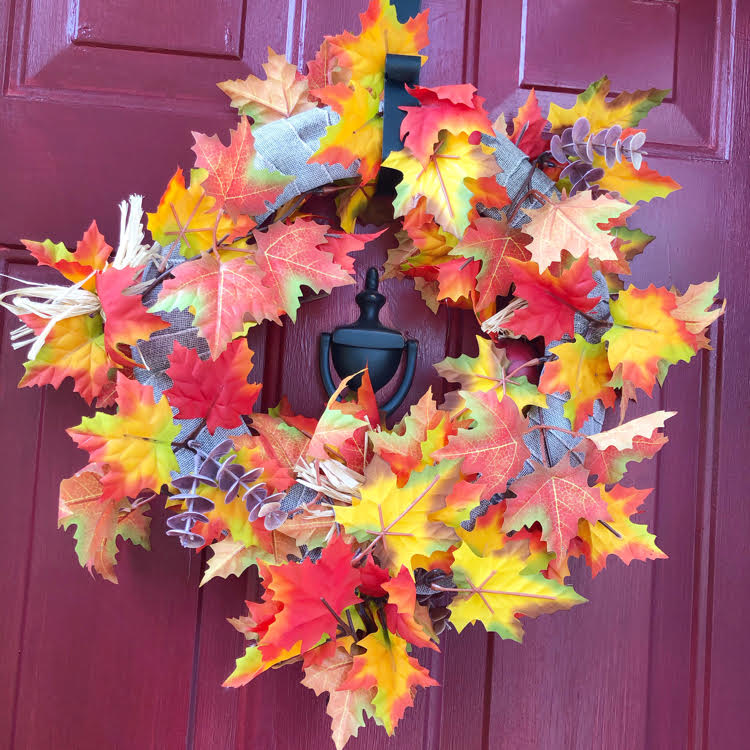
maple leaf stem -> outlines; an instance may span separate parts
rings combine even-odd
[[[620,533],[606,522],[602,520],[599,520],[600,525],[601,524],[619,539],[621,539],[624,537]]]
[[[324,596],[319,598],[321,602],[328,610],[336,620],[339,626],[343,629],[345,633],[352,635],[354,638],[354,632],[349,627],[345,621],[340,617],[327,601]]]
[[[588,437],[582,433],[574,431],[564,428],[553,425],[544,424],[540,424],[529,427],[529,431],[534,430],[553,430],[571,435],[577,437]]]
[[[188,448],[188,444],[195,438],[198,436],[205,426],[205,420],[201,419],[197,425],[185,439],[171,444],[175,448]]]
[[[534,598],[550,600],[556,600],[555,596],[500,590],[483,589],[474,587],[470,588],[450,588],[441,586],[437,584],[432,584],[431,588],[436,591],[454,593],[465,593],[490,594],[514,596],[529,598]]]

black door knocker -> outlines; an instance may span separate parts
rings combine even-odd
[[[400,332],[384,327],[379,320],[379,312],[387,300],[378,290],[379,276],[376,268],[372,267],[367,270],[365,288],[357,294],[355,300],[360,309],[360,319],[350,325],[338,327],[331,333],[322,333],[320,338],[319,361],[321,376],[328,395],[332,396],[336,389],[330,372],[329,353],[335,370],[342,379],[362,370],[367,366],[373,389],[376,392],[390,382],[398,369],[403,352],[406,351],[406,362],[402,381],[397,390],[380,409],[387,415],[393,412],[403,401],[412,383],[415,372],[418,341],[411,339],[406,340]],[[349,387],[355,391],[361,384],[361,374],[350,380]]]

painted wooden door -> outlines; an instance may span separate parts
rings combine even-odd
[[[431,48],[424,83],[474,82],[495,114],[514,111],[532,86],[542,99],[566,103],[591,80],[608,72],[617,90],[654,86],[673,88],[669,102],[649,118],[650,149],[656,166],[681,182],[685,190],[640,210],[640,225],[658,238],[635,268],[635,281],[684,286],[720,273],[730,312],[712,333],[716,349],[672,374],[656,405],[681,411],[669,424],[670,444],[658,460],[633,472],[640,485],[657,487],[652,522],[670,561],[627,568],[616,563],[594,581],[577,570],[577,586],[591,601],[587,606],[529,623],[523,647],[488,636],[478,627],[444,639],[443,655],[425,657],[444,687],[422,692],[390,743],[380,728],[364,730],[350,748],[493,748],[718,749],[743,747],[750,732],[746,679],[750,665],[743,636],[750,611],[750,580],[744,558],[750,526],[746,484],[748,356],[747,229],[750,4],[736,0],[436,0],[431,6]],[[0,563],[0,746],[21,750],[130,748],[330,748],[323,701],[299,685],[295,669],[273,671],[241,691],[219,688],[243,644],[224,619],[237,614],[256,587],[251,577],[215,581],[198,591],[201,562],[162,535],[163,517],[154,518],[152,553],[126,548],[120,554],[119,587],[91,579],[77,567],[70,537],[56,530],[57,484],[85,461],[62,432],[86,411],[70,389],[15,391],[23,357],[8,346],[8,320],[3,318],[0,349],[0,449],[3,529]],[[360,3],[349,0],[228,0],[155,3],[142,0],[1,0],[0,95],[0,272],[37,281],[51,275],[31,265],[18,244],[20,237],[52,237],[72,244],[94,216],[110,239],[117,232],[116,203],[131,192],[141,192],[152,207],[176,164],[189,165],[190,130],[225,133],[234,119],[214,82],[258,71],[268,44],[297,62],[310,57],[323,33],[355,28]],[[252,341],[263,369],[266,404],[286,392],[296,408],[313,415],[325,400],[314,364],[316,336],[352,315],[349,289],[306,305],[296,326],[263,328]],[[423,344],[412,399],[435,380],[430,363],[470,348],[467,321],[459,314],[428,314],[410,288],[391,286],[388,316]],[[371,249],[361,268],[384,259],[382,247]]]

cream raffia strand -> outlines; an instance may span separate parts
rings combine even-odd
[[[350,505],[356,497],[358,501],[360,497],[360,488],[365,480],[364,476],[354,471],[345,465],[333,459],[308,461],[301,456],[295,468],[298,482],[331,498]]]
[[[516,298],[506,306],[484,321],[481,325],[482,330],[486,333],[494,333],[499,334],[504,337],[517,338],[520,337],[505,329],[504,325],[515,311],[528,306],[525,300]]]
[[[69,286],[31,282],[31,285],[11,290],[0,294],[0,305],[17,316],[31,314],[48,321],[38,335],[29,326],[23,325],[11,331],[10,337],[14,350],[31,345],[28,356],[31,361],[37,357],[54,326],[62,320],[82,315],[101,313],[101,304],[96,294],[82,288],[84,284],[96,275],[97,271],[93,271],[89,276],[73,285]],[[135,268],[142,266],[158,254],[158,249],[144,244],[142,196],[132,194],[127,201],[121,201],[120,241],[111,264],[114,269]],[[5,297],[12,297],[12,301],[5,301]],[[23,281],[8,276],[14,281]]]

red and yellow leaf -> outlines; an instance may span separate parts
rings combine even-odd
[[[193,132],[195,144],[192,148],[196,155],[196,166],[205,168],[209,173],[202,185],[205,192],[217,199],[217,208],[223,208],[235,222],[241,213],[253,216],[265,213],[294,177],[255,166],[256,155],[253,137],[248,119],[241,117],[238,127],[230,132],[230,145],[225,147],[217,135],[209,136]]]
[[[533,240],[530,235],[509,226],[504,216],[500,221],[489,217],[479,217],[469,226],[461,240],[450,255],[474,258],[482,262],[481,272],[477,275],[477,290],[480,294],[475,308],[482,310],[494,303],[496,296],[507,296],[513,279],[513,270],[509,263],[510,258],[527,262],[532,256],[526,246]]]
[[[509,479],[517,474],[530,454],[523,441],[526,424],[514,402],[510,399],[499,400],[493,392],[472,393],[467,391],[459,391],[476,424],[469,429],[461,428],[456,435],[449,437],[447,445],[431,454],[438,462],[438,470],[444,460],[460,460],[463,474],[479,474],[483,483],[487,484],[489,495],[504,491]]]
[[[660,104],[671,91],[654,89],[623,92],[610,101],[606,100],[610,90],[610,82],[607,75],[591,84],[585,91],[578,95],[575,105],[567,110],[556,104],[551,103],[548,118],[553,132],[560,132],[564,129],[573,125],[578,118],[585,117],[589,120],[592,132],[618,124],[624,129],[637,126],[642,118],[654,107]]]
[[[609,385],[612,375],[604,343],[590,343],[577,333],[573,342],[562,343],[548,350],[558,358],[545,364],[539,384],[539,390],[546,394],[569,392],[571,397],[564,403],[563,410],[564,415],[570,422],[573,430],[580,429],[588,417],[592,415],[595,401],[600,400],[605,408],[614,406],[616,399],[615,390]]]
[[[607,504],[610,518],[607,522],[608,528],[600,524],[592,524],[585,520],[580,520],[578,534],[583,542],[584,554],[594,577],[606,567],[606,563],[608,555],[616,555],[628,566],[632,560],[662,559],[668,557],[656,545],[654,535],[649,532],[646,524],[639,524],[632,521],[631,516],[639,514],[642,503],[652,490],[640,490],[636,488],[617,485],[607,492],[603,485],[600,488],[601,496]]]
[[[88,451],[92,462],[109,465],[109,470],[102,478],[103,500],[119,500],[126,496],[135,497],[142,489],[149,488],[158,492],[163,484],[170,484],[171,472],[179,469],[171,444],[180,432],[180,428],[174,424],[167,399],[163,397],[155,404],[152,387],[143,385],[118,373],[117,382],[118,414],[97,413],[94,417],[84,417],[78,426],[68,429],[68,433],[81,449]]]
[[[539,464],[532,473],[522,477],[512,484],[511,489],[515,496],[506,500],[505,530],[519,529],[523,526],[531,527],[535,523],[540,523],[542,530],[542,540],[546,542],[548,549],[556,554],[556,559],[561,560],[566,557],[570,541],[578,534],[578,521],[582,518],[592,523],[609,520],[609,513],[597,487],[589,487],[587,483],[589,473],[584,467],[559,464],[551,468]]]
[[[362,638],[357,644],[366,651],[354,657],[352,669],[339,689],[352,690],[364,690],[375,688],[376,693],[372,701],[376,718],[382,723],[388,734],[392,735],[397,725],[407,708],[413,705],[413,698],[417,686],[428,687],[438,684],[416,660],[408,655],[407,643],[402,637],[379,630]]]
[[[80,563],[91,572],[95,571],[107,580],[117,584],[117,578],[114,570],[117,552],[117,538],[121,537],[150,550],[149,533],[151,519],[143,513],[149,508],[145,503],[133,509],[127,499],[102,500],[102,468],[93,463],[60,483],[59,525],[66,530],[71,526],[75,526],[76,553]]]

